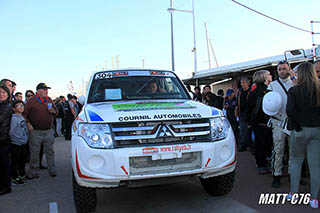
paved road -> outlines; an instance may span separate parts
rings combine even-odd
[[[233,191],[226,196],[216,197],[211,197],[204,192],[198,180],[194,179],[188,182],[161,186],[138,188],[133,189],[123,188],[116,189],[98,190],[98,201],[97,212],[201,212],[271,212],[275,213],[280,212],[318,212],[318,210],[311,209],[308,205],[302,205],[296,206],[288,204],[282,205],[258,205],[260,193],[287,192],[289,188],[287,178],[283,178],[282,185],[279,189],[275,190],[270,186],[272,179],[270,175],[258,175],[255,170],[255,164],[254,157],[248,152],[242,152],[238,154],[238,161],[236,179],[235,185]],[[21,187],[13,187],[13,192],[7,195],[0,197],[0,213],[25,212],[40,213],[50,212],[50,205],[52,211],[56,206],[59,213],[71,213],[75,211],[73,200],[71,181],[70,148],[70,141],[64,141],[61,137],[56,139],[55,146],[56,155],[57,177],[53,178],[49,176],[46,170],[42,170],[40,174],[40,178]],[[306,192],[309,187],[305,186],[300,189]]]

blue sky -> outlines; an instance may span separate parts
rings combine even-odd
[[[49,94],[54,98],[60,94],[65,95],[69,92],[67,85],[72,79],[75,91],[79,90],[83,81],[87,81],[92,73],[105,67],[112,70],[112,56],[115,64],[118,55],[120,68],[141,67],[144,58],[145,68],[171,69],[171,57],[170,16],[167,9],[170,5],[170,0],[59,0],[52,1],[45,0],[0,0],[0,62],[1,78],[8,78],[14,80],[17,84],[17,91],[25,92],[26,89],[34,89],[39,82],[46,82],[52,89]],[[208,69],[207,49],[204,22],[207,22],[209,35],[220,66],[281,54],[287,50],[301,48],[312,48],[311,34],[293,29],[268,19],[239,6],[230,0],[195,0],[195,12],[198,65],[198,70]],[[263,0],[238,0],[239,2],[268,15],[293,25],[309,30],[311,29],[310,20],[320,20],[319,10],[320,6],[320,0]],[[193,44],[192,15],[187,13],[175,12],[174,17],[175,58],[177,74],[182,78],[190,77],[194,68],[192,48]],[[191,0],[173,0],[174,7],[178,9],[191,9]],[[316,24],[316,31],[320,32],[320,24]]]

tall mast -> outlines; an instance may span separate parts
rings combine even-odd
[[[204,22],[206,34],[206,38],[207,48],[208,55],[209,69],[211,69],[211,61],[209,48],[209,44],[208,35],[207,26],[206,22]]]

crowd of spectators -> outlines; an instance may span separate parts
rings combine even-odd
[[[310,176],[310,185],[311,197],[310,206],[313,208],[319,208],[318,199],[320,187],[320,85],[320,60],[314,63],[304,62],[291,69],[290,64],[286,61],[280,61],[277,66],[277,78],[273,81],[272,76],[268,70],[262,70],[256,71],[253,75],[251,85],[248,77],[241,77],[240,82],[241,88],[237,88],[237,95],[232,88],[226,90],[226,96],[223,98],[223,90],[220,89],[216,95],[213,93],[210,85],[205,85],[201,91],[200,86],[196,86],[193,93],[189,85],[188,88],[193,94],[193,100],[215,107],[222,110],[227,118],[231,126],[236,139],[236,142],[239,153],[248,150],[254,153],[258,175],[271,174],[273,178],[271,186],[275,188],[280,187],[282,177],[287,176],[290,183],[290,192],[287,199],[292,199],[294,193],[298,193],[299,184],[307,184],[300,176]]]
[[[0,173],[0,196],[11,192],[11,186],[22,186],[31,181],[40,177],[39,169],[47,169],[50,176],[53,177],[57,176],[55,164],[55,154],[53,146],[55,137],[65,137],[66,140],[71,140],[71,127],[72,123],[82,109],[82,104],[78,102],[76,96],[68,94],[68,100],[61,96],[53,100],[48,96],[48,92],[51,88],[44,83],[39,83],[36,87],[36,93],[29,89],[25,93],[25,99],[24,101],[22,92],[15,92],[17,84],[13,81],[8,79],[2,79],[0,82]],[[46,165],[42,165],[42,159],[44,155],[46,158]]]

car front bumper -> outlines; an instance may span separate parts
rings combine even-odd
[[[228,137],[222,140],[213,142],[202,142],[181,144],[135,147],[111,149],[96,149],[89,147],[82,137],[73,135],[72,142],[72,165],[76,180],[78,184],[87,187],[94,187],[103,188],[118,187],[122,181],[148,180],[169,177],[173,177],[197,175],[202,178],[206,178],[223,175],[234,171],[236,164],[236,160],[235,141],[233,133],[230,127]]]

